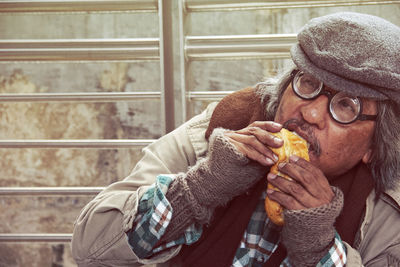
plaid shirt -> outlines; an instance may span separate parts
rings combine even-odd
[[[184,244],[190,245],[198,240],[202,233],[202,229],[201,225],[193,224],[187,228],[180,238],[165,244],[157,245],[165,231],[170,221],[173,214],[172,208],[165,196],[169,185],[172,181],[172,176],[164,175],[160,175],[157,179],[156,183],[147,190],[141,198],[139,202],[138,215],[135,220],[136,226],[127,235],[128,241],[132,249],[139,258],[147,258],[154,254],[172,247]],[[276,249],[280,241],[280,228],[272,223],[268,218],[264,209],[264,200],[266,196],[264,192],[250,220],[231,265],[236,267],[247,266],[261,266],[266,262]],[[336,232],[334,245],[330,249],[316,266],[345,266],[346,260],[346,255],[345,246]],[[281,264],[282,267],[291,266],[287,257]]]

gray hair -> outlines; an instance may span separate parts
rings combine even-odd
[[[262,105],[265,106],[264,113],[266,120],[273,120],[275,116],[277,109],[283,94],[285,90],[291,81],[291,74],[295,67],[292,67],[290,70],[283,73],[274,78],[269,78],[263,82],[258,83],[255,87],[257,95],[259,95],[262,100]]]
[[[372,152],[370,166],[375,182],[376,190],[378,194],[386,190],[393,190],[397,189],[399,185],[400,171],[400,106],[394,102],[386,100],[386,101],[378,101],[378,116],[376,121],[375,130],[372,142]]]
[[[371,148],[372,152],[370,164],[368,164],[375,182],[375,188],[377,195],[381,194],[384,190],[394,190],[399,187],[400,171],[400,106],[393,101],[389,100],[378,101],[378,112]],[[273,120],[275,116],[280,101],[285,90],[291,81],[290,75],[294,68],[282,74],[277,78],[271,78],[263,82],[259,83],[255,86],[257,94],[261,97],[263,106],[265,106],[264,113],[266,120]]]

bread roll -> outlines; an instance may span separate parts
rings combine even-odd
[[[272,134],[283,140],[284,142],[283,146],[279,148],[270,148],[279,158],[276,164],[271,167],[270,172],[278,175],[288,179],[292,179],[290,177],[278,171],[278,164],[284,162],[289,162],[289,155],[296,155],[309,161],[308,147],[307,142],[296,134],[288,130],[283,128],[280,132]],[[281,226],[284,222],[282,214],[283,210],[282,206],[266,197],[265,202],[265,209],[271,221],[276,224]],[[274,186],[269,183],[267,189],[273,189],[277,190]]]

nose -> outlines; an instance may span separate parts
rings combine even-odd
[[[322,129],[325,128],[328,117],[329,116],[328,111],[328,103],[329,101],[327,96],[323,95],[322,95],[311,101],[310,100],[306,101],[305,102],[300,109],[300,111],[302,115],[304,120],[310,124],[311,124],[315,125],[318,129]]]

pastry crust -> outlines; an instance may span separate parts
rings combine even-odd
[[[270,172],[278,175],[288,179],[292,179],[290,177],[278,171],[278,164],[282,162],[289,162],[289,155],[296,155],[309,161],[308,147],[307,142],[296,134],[288,130],[283,128],[279,133],[271,133],[284,141],[283,147],[277,148],[270,148],[279,158],[276,164],[271,167]],[[274,223],[280,226],[284,224],[283,215],[283,207],[276,202],[266,197],[265,202],[265,209],[270,220]],[[268,184],[267,188],[277,190],[274,186],[269,183]]]

